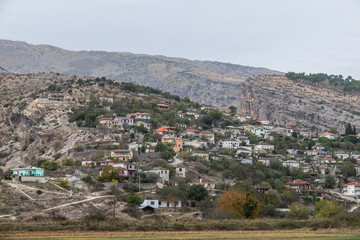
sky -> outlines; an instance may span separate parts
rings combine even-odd
[[[206,60],[226,62],[250,66],[264,67],[285,72],[290,71],[312,73],[321,72],[351,76],[360,80],[360,1],[356,0],[157,0],[0,0],[0,39],[18,40],[33,44],[48,44],[70,50],[96,50],[120,52],[127,52],[188,58],[194,60]]]

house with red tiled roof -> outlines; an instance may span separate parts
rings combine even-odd
[[[221,113],[225,115],[229,115],[231,113],[231,109],[223,107],[221,107],[217,109],[221,112]]]
[[[163,110],[169,110],[170,108],[170,106],[165,104],[157,104],[158,109]]]
[[[111,118],[101,118],[99,121],[100,125],[107,126],[107,127],[111,127],[113,123],[113,119]]]
[[[351,183],[344,184],[342,187],[342,191],[344,195],[351,196],[360,196],[360,183],[356,182],[349,182]]]
[[[129,117],[134,117],[136,119],[150,120],[151,119],[151,115],[148,113],[143,113],[137,112],[135,113],[131,113],[126,116]]]
[[[333,139],[334,139],[338,136],[336,134],[330,133],[323,133],[322,135],[321,133],[319,137],[324,137],[332,140]]]
[[[154,133],[157,133],[163,135],[171,135],[175,136],[175,131],[171,129],[173,129],[173,128],[168,126],[164,126],[162,127],[161,127],[155,130]]]
[[[296,191],[302,191],[311,190],[312,188],[311,184],[309,182],[301,180],[302,179],[297,179],[291,182],[286,183],[286,186]]]

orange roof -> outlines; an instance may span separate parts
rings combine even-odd
[[[164,107],[171,107],[169,105],[161,104],[157,104],[157,106]]]
[[[261,121],[270,121],[264,118],[260,118],[256,120],[260,122]]]
[[[213,132],[207,131],[202,131],[203,134],[215,134]]]
[[[322,160],[333,161],[334,161],[336,160],[330,157],[326,157]]]
[[[116,119],[125,119],[134,120],[132,118],[126,117],[116,117]]]
[[[319,136],[322,136],[334,135],[336,135],[332,133],[324,133]]]
[[[221,110],[231,110],[229,108],[221,107],[217,109]]]
[[[132,116],[145,115],[151,115],[148,113],[142,113],[139,112],[135,113],[131,113],[128,115]]]
[[[154,131],[155,132],[166,132],[171,131],[172,127],[166,126],[162,126],[164,127],[161,127]]]

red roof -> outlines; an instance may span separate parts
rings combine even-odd
[[[157,104],[158,107],[171,107],[169,105],[161,104]]]
[[[256,120],[260,122],[263,121],[270,121],[268,120],[263,118],[260,118]]]
[[[231,110],[229,108],[221,107],[217,109],[221,110]]]
[[[322,160],[333,161],[334,161],[336,160],[330,157],[326,157]]]
[[[104,120],[108,120],[112,121],[114,119],[108,118],[101,118],[100,121]]]
[[[188,129],[183,132],[201,132],[199,130],[193,129]]]
[[[304,181],[300,179],[297,179],[291,182],[289,182],[285,185],[307,185],[305,184],[310,185],[310,183],[306,181]]]
[[[344,184],[343,187],[346,186],[352,186],[350,185],[359,186],[360,188],[360,183],[354,182],[349,182],[351,183]]]
[[[202,131],[203,134],[215,134],[213,132],[207,131]]]

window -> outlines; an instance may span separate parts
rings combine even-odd
[[[151,200],[150,205],[155,205],[155,203],[156,202],[152,201]]]
[[[161,206],[161,201],[159,201],[159,205]]]
[[[167,203],[167,207],[170,207],[170,203],[168,201]]]

